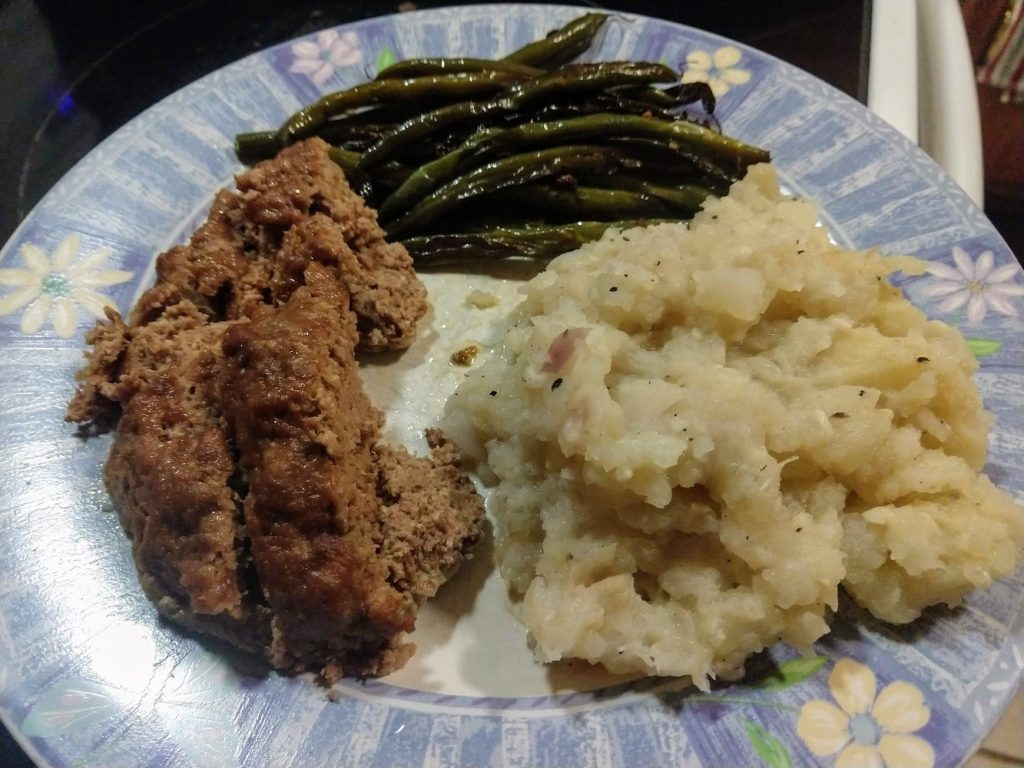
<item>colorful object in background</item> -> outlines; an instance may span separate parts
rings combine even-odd
[[[978,72],[978,83],[999,89],[1004,103],[1024,103],[1024,0],[1012,0],[1006,13],[1002,26],[990,45],[983,65]]]

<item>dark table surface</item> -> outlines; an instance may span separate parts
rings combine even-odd
[[[70,2],[63,0],[0,0],[0,243],[4,243],[44,193],[97,144],[131,118],[184,85],[251,52],[324,27],[416,7],[428,8],[462,3],[440,2],[399,3],[296,0],[198,0],[177,4],[150,0]],[[603,2],[601,6],[664,18],[709,30],[742,41],[797,65],[863,101],[862,45],[867,2],[808,0],[691,2],[643,0],[636,2]],[[0,768],[28,768],[32,764],[4,728],[0,728]]]

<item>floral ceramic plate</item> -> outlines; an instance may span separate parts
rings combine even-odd
[[[41,766],[618,766],[889,765],[901,768],[957,765],[970,753],[1010,699],[1024,667],[1024,571],[971,598],[961,610],[935,610],[909,628],[887,628],[847,604],[809,660],[780,645],[750,663],[746,681],[701,695],[670,679],[628,681],[569,666],[536,666],[484,553],[423,610],[415,638],[420,650],[407,668],[387,679],[343,682],[333,703],[307,677],[284,677],[162,624],[138,587],[128,545],[99,478],[109,438],[82,439],[61,419],[82,354],[84,332],[107,303],[125,311],[148,282],[154,254],[181,240],[201,221],[215,191],[239,169],[231,150],[234,133],[273,125],[320,93],[364,80],[382,60],[420,55],[498,56],[579,14],[579,8],[524,6],[451,8],[376,19],[329,30],[254,55],[194,83],[132,121],[96,150],[53,188],[0,253],[0,696],[2,719]],[[932,262],[927,275],[904,282],[909,297],[932,315],[960,325],[982,363],[977,379],[999,422],[993,434],[989,475],[1020,499],[1024,486],[1024,325],[1020,318],[1024,278],[1013,256],[980,211],[928,158],[858,104],[790,65],[708,33],[624,14],[611,21],[592,57],[688,62],[688,78],[709,80],[720,98],[718,114],[727,132],[771,149],[788,189],[817,200],[836,241],[845,246],[916,254]],[[516,283],[493,276],[425,275],[435,308],[420,342],[397,362],[365,366],[366,381],[376,402],[389,410],[390,437],[413,443],[456,382],[447,357],[463,342],[479,339],[487,310],[466,308],[466,291],[482,285],[512,302]]]

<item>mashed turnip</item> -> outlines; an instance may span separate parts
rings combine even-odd
[[[702,688],[710,677],[737,677],[747,656],[780,639],[803,649],[824,633],[841,583],[857,602],[887,622],[910,622],[932,603],[956,604],[965,594],[1013,571],[1020,555],[1024,517],[1012,500],[981,474],[990,422],[971,376],[977,364],[957,329],[926,318],[886,280],[891,271],[921,272],[917,260],[845,251],[830,243],[811,202],[781,198],[772,168],[758,165],[722,199],[710,202],[692,222],[616,232],[557,259],[528,285],[499,350],[466,380],[448,404],[448,431],[476,453],[498,480],[491,502],[501,574],[522,600],[522,615],[542,661],[579,657],[616,671],[691,677]]]

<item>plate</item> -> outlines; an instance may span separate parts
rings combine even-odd
[[[128,545],[99,478],[110,438],[81,439],[62,419],[92,316],[107,299],[125,312],[151,280],[153,255],[184,239],[203,218],[214,193],[239,170],[231,149],[234,133],[272,126],[319,94],[362,81],[390,56],[447,55],[499,56],[581,13],[578,7],[514,5],[458,7],[384,17],[331,29],[254,54],[186,87],[132,121],[91,153],[46,196],[0,252],[0,527],[0,715],[40,766],[282,766],[331,765],[615,766],[834,765],[844,742],[899,765],[950,766],[969,755],[1014,694],[1024,663],[1024,568],[955,610],[935,609],[910,627],[888,628],[847,603],[810,659],[778,646],[750,661],[745,681],[700,693],[670,679],[623,680],[569,664],[546,668],[535,664],[484,551],[423,610],[414,639],[420,650],[409,666],[384,680],[343,680],[334,703],[306,676],[283,676],[161,623],[138,586]],[[976,379],[997,419],[987,473],[1019,499],[1024,488],[1024,324],[1021,319],[1024,274],[985,216],[932,161],[860,105],[805,73],[757,51],[696,29],[622,13],[611,20],[592,58],[686,62],[720,92],[718,115],[727,132],[771,149],[787,189],[818,201],[832,235],[842,246],[916,254],[930,261],[929,273],[901,283],[908,296],[931,315],[960,325],[982,364]],[[447,357],[463,341],[487,342],[484,320],[514,300],[516,283],[501,276],[427,274],[433,309],[418,345],[390,363],[368,362],[363,371],[373,398],[389,412],[388,436],[414,445],[458,378]],[[822,711],[843,684],[880,705],[857,717],[812,722],[800,713]],[[499,308],[483,311],[466,305],[466,293],[481,286],[501,296]]]

